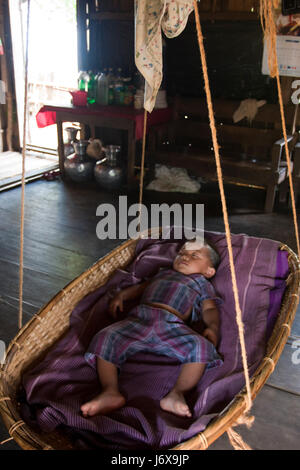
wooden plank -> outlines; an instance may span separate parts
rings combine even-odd
[[[200,20],[205,21],[210,21],[214,20],[219,21],[254,21],[258,22],[259,20],[257,13],[253,12],[233,11],[219,11],[215,12],[213,16],[211,12],[207,12],[203,11],[204,12],[200,12]],[[195,22],[194,16],[192,13],[189,18],[189,22]]]
[[[19,176],[22,174],[22,157],[21,153],[7,151],[0,154],[0,181],[4,179]],[[49,167],[53,168],[57,167],[57,164],[53,158],[39,158],[31,155],[27,155],[25,165],[25,175],[27,176],[31,175],[36,170],[40,170],[40,172],[49,168]]]
[[[24,276],[23,295],[24,301],[37,306],[40,307],[48,301],[69,282],[69,279],[60,278],[39,272],[38,273],[30,269],[24,268]],[[2,260],[1,263],[2,267],[0,275],[1,294],[17,299],[19,298],[19,266]]]
[[[178,166],[192,170],[202,167],[204,170],[204,164],[206,172],[210,172],[210,169],[214,174],[216,165],[213,150],[211,153],[201,154],[183,152],[179,153],[173,152],[159,152],[155,153],[155,161],[160,163],[171,164],[173,161],[173,166]],[[257,162],[251,163],[251,161],[234,160],[234,158],[226,158],[221,156],[221,164],[224,169],[231,169],[237,173],[245,171],[250,177],[252,171],[252,175],[257,177],[257,173],[263,173],[263,179],[271,170],[270,165],[255,163]]]
[[[300,337],[300,303],[299,305],[296,314],[294,322],[292,328],[291,335],[297,337],[297,336]]]
[[[122,12],[116,13],[118,12],[97,12],[90,15],[90,19],[96,20],[100,22],[109,20],[110,21],[134,21],[134,14],[132,13]]]
[[[36,240],[26,236],[24,243],[24,268],[35,271],[37,276],[41,273],[48,274],[61,278],[65,281],[66,279],[71,280],[91,266],[95,260],[94,257],[85,255],[77,251],[71,249],[66,246],[65,249],[54,244],[49,246],[47,242],[46,234],[39,232],[39,236],[40,240]],[[18,265],[19,261],[19,254],[20,236],[16,231],[12,231],[2,226],[0,234],[0,244],[2,248],[0,255],[0,261],[6,261]],[[41,260],[43,260],[43,264],[41,266]]]
[[[270,148],[275,141],[281,138],[281,132],[278,130],[264,129],[250,128],[224,124],[224,125],[217,125],[217,134],[219,143],[233,143],[238,142],[242,149],[248,146],[265,148],[265,154]],[[211,140],[211,130],[209,125],[205,123],[193,121],[189,119],[185,119],[185,120],[178,122],[176,126],[176,133],[175,138],[180,137],[184,137],[187,142],[193,142],[193,137],[196,136],[204,140]]]
[[[286,345],[282,354],[279,360],[275,370],[268,380],[267,384],[298,394],[300,400],[300,375],[299,371],[300,365],[295,362],[295,353],[296,351],[295,346],[293,349],[293,343],[297,340],[289,339],[289,344]],[[300,350],[300,338],[299,341],[299,348],[296,348]]]
[[[0,303],[0,340],[4,341],[7,347],[12,339],[15,337],[19,330],[18,325],[18,312],[19,308],[18,303],[16,299],[12,299],[4,298],[1,294]],[[24,306],[23,313],[24,324],[28,322],[31,318],[37,311],[36,307],[31,309],[32,313],[30,315]]]
[[[249,415],[254,415],[255,420],[251,429],[249,430],[244,426],[239,426],[236,430],[253,450],[299,450],[300,420],[299,396],[275,389],[266,385],[262,390],[255,400]],[[233,450],[225,434],[209,447],[209,450]]]
[[[183,99],[177,99],[174,104],[177,115],[186,115],[190,117],[200,116],[206,120],[208,120],[208,112],[206,100],[197,98],[184,97]],[[278,104],[267,104],[258,109],[257,115],[253,121],[252,126],[255,127],[257,123],[273,124],[279,124],[278,128],[281,128],[281,118],[279,106]],[[219,99],[217,100],[213,100],[213,106],[215,117],[217,121],[224,119],[233,121],[233,115],[240,105],[240,101]],[[295,110],[295,105],[287,104],[284,108],[287,126],[291,127],[293,123]],[[297,123],[296,122],[298,128],[300,125],[300,117],[298,114]],[[243,125],[249,127],[246,121],[243,121]]]
[[[48,250],[47,245],[51,245],[56,259],[51,260],[51,256],[49,256],[47,269],[59,269],[60,255],[71,268],[72,264],[80,269],[95,261],[94,254],[98,252],[98,257],[105,255],[108,248],[97,238],[96,231],[96,226],[100,219],[84,213],[84,211],[76,215],[74,211],[70,217],[63,222],[64,217],[60,217],[59,220],[55,221],[55,214],[42,214],[42,210],[34,215],[34,208],[29,215],[29,209],[25,209],[25,227],[24,236],[26,247],[26,258],[29,263],[32,252],[43,254],[43,248]],[[1,208],[0,212],[2,219],[1,223],[2,227],[12,224],[17,234],[19,233],[19,219],[20,215],[5,211]],[[14,243],[7,255],[6,253],[1,256],[11,256],[10,251],[16,250],[18,254],[18,234],[15,239],[11,239]],[[3,231],[3,239],[9,243],[9,238],[10,230],[7,229]],[[110,240],[107,246],[115,247],[117,244],[117,240]],[[70,242],[72,239],[72,248],[70,248]],[[78,225],[78,220],[82,221]]]

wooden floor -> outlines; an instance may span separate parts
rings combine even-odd
[[[119,240],[101,241],[96,238],[96,225],[99,220],[96,216],[96,209],[99,204],[109,202],[118,205],[118,194],[103,193],[93,184],[86,187],[60,181],[51,181],[39,180],[26,185],[24,264],[24,323],[28,321],[36,311],[63,287],[97,260],[119,244]],[[256,449],[283,450],[300,450],[300,365],[292,364],[293,342],[300,338],[300,312],[298,308],[297,316],[287,345],[275,371],[255,401],[252,411],[255,417],[255,422],[251,431],[241,429],[241,433],[252,448]],[[18,298],[20,207],[20,187],[0,193],[0,339],[8,344],[17,332]],[[276,213],[267,215],[262,212],[264,204],[264,192],[232,187],[226,189],[230,214],[230,225],[233,233],[246,233],[250,235],[275,239],[286,243],[295,250],[296,246],[293,231],[292,216],[282,207],[276,206]],[[144,198],[144,204],[168,202],[197,203],[205,203],[205,229],[210,230],[224,231],[219,199],[215,185],[204,185],[198,195],[186,195],[146,192]],[[231,449],[227,438],[224,434],[210,449]],[[0,442],[8,437],[7,431],[0,419]],[[19,450],[17,445],[11,440],[0,449],[7,450]],[[137,202],[137,194],[131,192],[128,204]]]

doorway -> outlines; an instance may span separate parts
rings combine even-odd
[[[26,150],[31,153],[36,153],[57,159],[57,135],[56,124],[43,128],[38,128],[36,122],[36,114],[44,104],[54,104],[61,105],[70,104],[71,95],[67,90],[77,88],[78,65],[77,58],[77,37],[76,0],[30,0],[29,46],[28,87],[27,142]],[[28,5],[27,0],[9,0],[10,16],[14,62],[14,67],[20,142],[21,147],[23,146],[24,92],[24,74],[27,12]]]

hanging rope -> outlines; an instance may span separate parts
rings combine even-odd
[[[137,231],[139,232],[141,229],[140,223],[141,223],[142,202],[143,198],[143,189],[144,173],[145,153],[146,140],[147,120],[147,111],[145,108],[144,113],[143,134],[142,146],[142,150],[141,169],[140,177],[139,202],[139,210],[138,227]]]
[[[23,262],[24,240],[24,224],[25,202],[25,167],[26,145],[27,122],[28,88],[28,66],[29,32],[30,4],[30,0],[27,0],[27,22],[26,41],[25,45],[26,49],[25,58],[25,72],[24,95],[24,110],[23,133],[22,160],[22,175],[21,198],[21,216],[20,239],[20,255],[19,278],[19,313],[18,324],[19,330],[22,326],[23,308]]]
[[[194,4],[198,42],[200,51],[207,101],[212,138],[216,161],[218,181],[221,197],[222,206],[227,243],[228,249],[231,275],[236,311],[236,319],[238,327],[245,378],[248,401],[248,409],[250,409],[252,405],[252,401],[247,361],[247,355],[245,346],[244,331],[244,326],[242,320],[242,315],[239,303],[238,291],[234,264],[232,247],[228,215],[224,190],[222,171],[220,162],[219,147],[217,139],[217,135],[210,88],[207,67],[206,56],[203,41],[203,37],[201,28],[197,2],[197,0],[194,0]]]
[[[278,8],[279,4],[279,0],[261,0],[260,7],[260,14],[261,22],[268,51],[268,62],[270,74],[272,78],[276,77],[280,109],[283,133],[285,142],[285,148],[289,179],[290,191],[294,224],[298,255],[300,257],[300,247],[298,225],[293,181],[292,176],[291,161],[287,139],[287,135],[286,124],[280,79],[279,74],[277,51],[277,36],[276,27],[274,19],[274,8]]]
[[[252,400],[250,382],[247,360],[247,355],[244,334],[244,327],[242,319],[242,313],[240,308],[235,270],[233,256],[231,237],[224,189],[222,172],[220,160],[218,140],[212,102],[207,66],[206,56],[203,41],[203,36],[200,21],[197,0],[194,0],[194,7],[198,42],[199,46],[204,79],[205,89],[206,94],[213,145],[215,155],[218,181],[221,198],[226,237],[228,250],[232,283],[236,312],[236,321],[238,328],[239,338],[241,349],[242,360],[246,386],[246,409],[243,418],[243,422],[251,426],[254,418],[250,417],[246,414],[252,406]],[[241,444],[243,441],[241,437],[237,438],[237,434],[231,427],[227,430],[231,443],[235,449],[251,449],[245,444]]]

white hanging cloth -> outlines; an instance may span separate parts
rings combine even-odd
[[[155,104],[157,94],[162,81],[162,29],[167,38],[173,38],[179,35],[185,29],[189,15],[193,10],[193,0],[135,0],[135,62],[138,69],[145,79],[145,86],[144,107],[148,112],[152,112]]]

